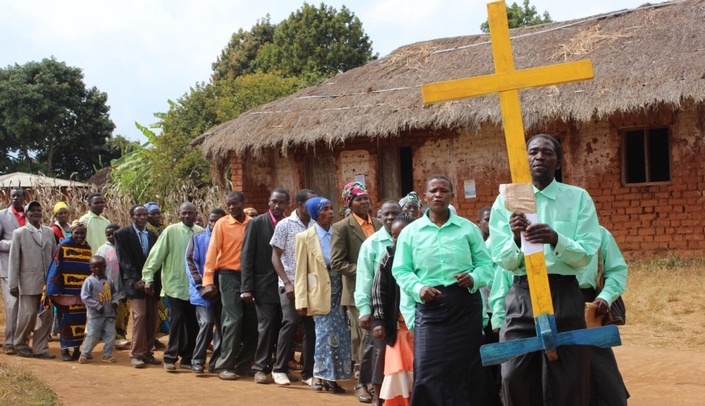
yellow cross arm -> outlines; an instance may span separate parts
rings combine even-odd
[[[422,96],[425,104],[456,100],[499,92],[526,88],[547,86],[590,79],[594,77],[592,62],[588,60],[578,61],[541,67],[498,73],[476,77],[427,84],[422,86]]]

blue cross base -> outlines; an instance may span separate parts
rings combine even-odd
[[[500,364],[521,355],[541,350],[545,351],[550,361],[558,359],[555,348],[566,345],[589,345],[604,348],[621,345],[621,340],[617,326],[611,325],[587,329],[575,330],[557,333],[554,314],[542,314],[535,318],[537,336],[529,338],[500,342],[481,346],[480,350],[483,366]]]

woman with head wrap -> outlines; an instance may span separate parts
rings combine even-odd
[[[402,210],[402,214],[408,214],[414,218],[418,218],[421,211],[421,200],[418,194],[414,190],[400,200],[399,204]]]
[[[335,393],[345,393],[344,389],[338,385],[336,381],[349,379],[351,371],[351,348],[349,327],[346,312],[340,304],[342,292],[342,280],[340,274],[331,270],[330,263],[330,252],[334,212],[330,201],[321,197],[313,197],[306,202],[306,208],[311,218],[316,222],[314,226],[296,236],[296,256],[295,299],[296,308],[301,316],[312,315],[314,319],[316,335],[312,389],[320,391],[324,388]]]
[[[159,206],[156,202],[149,202],[143,205],[147,211],[148,217],[147,229],[153,232],[159,237],[164,229],[162,222],[162,214],[161,210]]]
[[[77,360],[80,355],[79,348],[83,340],[86,322],[86,308],[80,297],[83,282],[90,275],[89,262],[92,256],[92,249],[86,241],[87,228],[84,223],[76,220],[71,225],[71,236],[61,241],[55,251],[53,260],[50,266],[47,279],[44,304],[45,310],[49,308],[49,302],[53,303],[56,308],[59,325],[61,352],[63,361]],[[69,352],[70,348],[74,348],[73,356]]]
[[[60,201],[55,204],[53,210],[54,218],[56,219],[55,223],[51,225],[51,228],[54,233],[57,244],[62,240],[71,236],[71,230],[69,220],[69,216],[70,214],[68,205],[64,201]]]

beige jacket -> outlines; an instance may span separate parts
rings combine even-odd
[[[296,235],[295,255],[296,259],[295,290],[295,307],[299,309],[306,308],[308,316],[328,314],[331,309],[331,284],[320,243],[316,232],[316,228],[312,227],[306,231]]]
[[[10,247],[8,281],[9,289],[19,287],[19,295],[41,295],[47,278],[49,265],[51,264],[53,254],[57,246],[55,240],[53,232],[50,228],[42,225],[40,229],[42,237],[40,243],[35,235],[28,227],[24,226],[17,229],[13,232],[12,241]]]

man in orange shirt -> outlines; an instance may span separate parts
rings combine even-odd
[[[246,227],[251,218],[244,213],[244,194],[239,191],[232,191],[226,197],[226,205],[229,215],[219,220],[213,228],[205,263],[201,292],[202,297],[209,298],[214,296],[219,292],[214,280],[217,276],[222,304],[221,356],[216,363],[215,368],[219,373],[220,378],[226,380],[236,380],[238,376],[235,371],[239,356],[243,333],[243,302],[241,298],[241,253]]]

